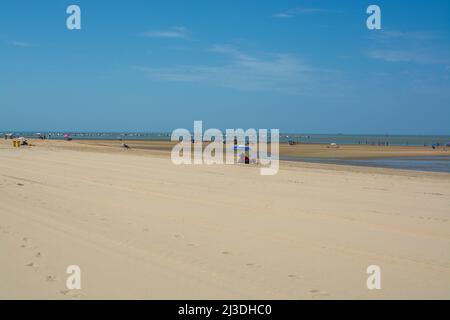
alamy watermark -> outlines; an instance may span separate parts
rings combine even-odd
[[[81,288],[81,268],[77,265],[69,265],[66,270],[66,273],[69,274],[66,281],[66,288],[69,290],[80,290]]]
[[[381,288],[381,268],[377,265],[371,265],[367,267],[366,272],[369,275],[366,282],[366,285],[369,290],[380,290]]]
[[[72,30],[80,30],[81,28],[81,10],[79,6],[77,5],[71,5],[67,7],[66,12],[66,13],[71,15],[67,17],[66,24],[67,29]]]
[[[270,138],[267,129],[248,129],[245,131],[242,129],[226,129],[225,134],[220,129],[207,129],[203,134],[203,126],[202,121],[194,121],[194,131],[192,135],[188,129],[180,128],[173,131],[171,137],[171,141],[179,141],[179,143],[173,147],[171,154],[172,162],[177,165],[186,164],[205,164],[209,165],[216,164],[234,164],[238,163],[257,164],[261,165],[260,171],[261,175],[275,175],[279,169],[279,129],[270,129]],[[210,142],[204,149],[203,142]]]
[[[66,18],[66,25],[67,29],[72,30],[81,30],[81,8],[77,5],[69,5],[66,10],[66,13],[70,15]],[[381,8],[377,5],[372,5],[367,6],[366,13],[371,15],[366,19],[366,25],[369,30],[381,30]]]
[[[370,15],[366,21],[366,25],[369,30],[380,30],[381,28],[381,10],[379,6],[377,5],[369,5],[366,11],[368,15],[369,13]]]

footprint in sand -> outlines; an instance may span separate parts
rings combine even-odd
[[[188,243],[186,245],[191,247],[195,247],[197,246],[193,243]]]
[[[228,251],[227,251],[224,251],[220,252],[224,255],[228,255],[232,253]]]
[[[322,291],[321,291],[317,289],[311,289],[313,290],[309,290],[309,293],[313,298],[323,296],[328,296],[329,294],[329,293]]]
[[[143,230],[144,232],[148,232],[150,230],[148,228],[144,228]]]
[[[39,258],[42,257],[42,253],[41,252],[37,252],[35,256],[35,257]]]
[[[31,243],[31,239],[26,237],[25,237],[22,239],[24,243],[19,247],[27,249],[32,248]]]
[[[65,296],[77,298],[75,297],[81,297],[81,293],[77,293],[77,292],[73,290],[69,290],[65,289],[66,290],[60,290],[60,293]]]
[[[174,234],[173,237],[178,239],[183,238],[184,238],[182,234]]]
[[[31,262],[27,264],[24,266],[30,267],[36,269],[38,268],[38,266],[35,262]]]
[[[47,275],[46,277],[46,281],[49,282],[55,282],[60,280],[55,276],[51,275]]]
[[[38,247],[36,247],[31,245],[25,244],[23,244],[19,247],[26,249],[34,249]]]
[[[263,267],[263,266],[258,264],[254,264],[250,263],[251,264],[247,264],[247,266],[257,268],[258,269]]]

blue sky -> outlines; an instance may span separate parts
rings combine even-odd
[[[441,0],[423,1],[258,1],[254,0],[206,1],[105,1],[41,1],[1,0],[0,12],[0,130],[123,131],[169,131],[179,127],[192,128],[194,120],[203,120],[204,127],[231,128],[278,128],[283,132],[395,134],[450,134],[450,16],[450,1]],[[382,30],[367,30],[366,25],[366,8],[371,4],[380,5],[382,13]],[[81,7],[82,29],[70,31],[66,27],[66,7],[74,3]]]

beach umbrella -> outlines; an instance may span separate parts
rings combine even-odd
[[[248,146],[240,145],[236,145],[232,148],[234,148],[234,150],[246,151],[250,151],[250,147]]]

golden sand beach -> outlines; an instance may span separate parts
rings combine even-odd
[[[120,149],[118,141],[32,141],[33,147],[12,148],[10,141],[0,141],[0,298],[85,299],[123,298],[128,299],[393,299],[401,298],[450,299],[450,174],[282,161],[278,175],[261,176],[257,167],[250,165],[220,166],[175,166],[168,155],[171,145],[163,142],[130,142],[131,150]],[[420,147],[392,147],[346,146],[333,150],[322,146],[282,146],[280,154],[349,157],[428,155],[433,151]],[[66,268],[70,265],[80,265],[82,289],[70,291],[66,289]],[[368,290],[366,269],[370,265],[381,266],[381,290]],[[444,149],[433,152],[447,154]]]

